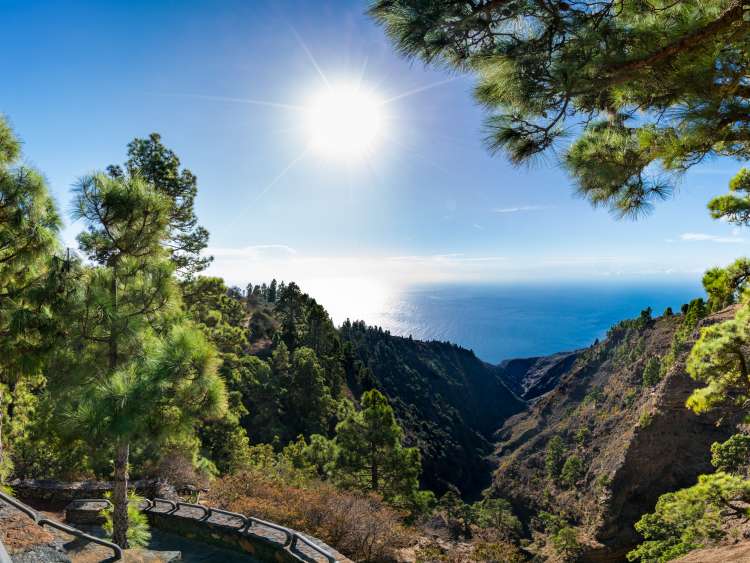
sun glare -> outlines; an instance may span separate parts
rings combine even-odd
[[[373,94],[356,85],[332,85],[320,91],[307,108],[308,118],[308,133],[312,148],[321,154],[332,158],[353,159],[365,157],[375,148],[382,132],[383,123],[382,102]]]

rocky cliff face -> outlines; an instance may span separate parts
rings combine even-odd
[[[660,494],[694,484],[699,474],[711,471],[709,445],[731,436],[737,417],[696,416],[685,408],[685,401],[696,385],[685,372],[684,360],[697,333],[696,326],[687,326],[683,315],[653,319],[638,319],[621,323],[612,329],[605,341],[576,354],[567,370],[560,370],[556,387],[536,400],[527,411],[510,418],[498,434],[498,468],[493,478],[492,494],[510,499],[528,526],[533,526],[535,514],[542,510],[561,515],[578,528],[587,545],[583,561],[624,561],[624,555],[640,539],[632,526],[643,513],[651,511]],[[583,469],[574,485],[564,485],[559,477],[551,476],[546,461],[546,451],[554,436],[563,440],[563,461],[576,455],[582,462]],[[539,360],[519,369],[524,375],[516,380],[525,393],[533,394],[553,382],[555,377],[548,377],[549,384],[538,385],[545,377],[533,379],[527,375]],[[648,363],[660,362],[661,380],[653,385],[644,385],[643,373]],[[729,315],[730,311],[703,320],[703,324],[719,321]],[[515,366],[505,364],[506,373]]]
[[[581,351],[563,352],[548,356],[506,360],[498,365],[498,374],[508,387],[520,397],[526,400],[531,400],[553,389],[557,384],[560,378],[570,370],[578,357]]]

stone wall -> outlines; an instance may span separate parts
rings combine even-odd
[[[301,560],[292,554],[282,545],[267,538],[238,532],[220,524],[200,521],[192,518],[156,512],[147,512],[150,524],[156,528],[177,534],[186,538],[246,553],[260,561],[284,563],[297,563]]]

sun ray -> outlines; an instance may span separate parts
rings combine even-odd
[[[313,66],[327,87],[330,89],[331,85],[321,68],[318,64],[312,53],[307,46],[300,35],[292,25],[288,23],[289,26],[298,43],[305,53]]]
[[[409,97],[454,81],[461,77],[455,76],[450,78],[423,86],[412,89],[387,99],[381,102],[381,105],[385,105],[401,99]]]
[[[300,154],[289,162],[265,187],[242,208],[240,212],[236,214],[234,219],[224,226],[224,231],[230,231],[244,215],[248,211],[251,206],[259,200],[269,191],[298,163],[309,153],[310,148],[306,147]]]
[[[204,100],[254,105],[299,111],[305,111],[304,107],[297,105],[259,100],[244,98],[228,97],[208,95],[181,93],[168,93],[164,94],[158,94],[162,96],[177,97],[181,97]]]

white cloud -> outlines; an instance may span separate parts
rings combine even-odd
[[[220,247],[208,248],[206,253],[217,258],[229,258],[254,259],[267,257],[270,255],[284,255],[288,256],[297,254],[296,250],[289,246],[281,244],[267,244],[263,245],[255,245],[239,248],[224,248]]]
[[[529,211],[537,211],[546,209],[550,208],[548,206],[530,205],[526,205],[522,206],[511,207],[501,208],[496,208],[492,209],[492,212],[501,214],[522,212]]]
[[[680,235],[680,240],[685,241],[693,242],[697,241],[702,242],[709,242],[731,244],[744,243],[745,239],[735,236],[729,237],[725,237],[703,233],[684,233]]]

